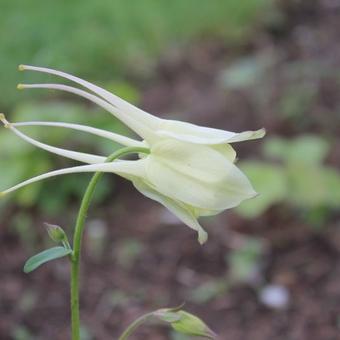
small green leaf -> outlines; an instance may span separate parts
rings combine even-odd
[[[31,272],[36,269],[43,264],[49,261],[63,257],[68,255],[73,252],[72,251],[71,249],[67,249],[63,247],[55,247],[48,249],[28,259],[24,266],[24,272],[27,273]]]

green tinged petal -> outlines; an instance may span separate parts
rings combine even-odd
[[[216,144],[218,145],[214,145],[208,146],[221,154],[231,162],[234,163],[236,159],[236,151],[228,144]]]
[[[133,183],[137,190],[141,192],[145,196],[151,199],[156,201],[164,206],[176,216],[184,223],[191,228],[198,232],[198,239],[201,244],[205,243],[207,241],[208,235],[199,223],[191,208],[182,203],[163,195],[159,192],[151,187],[150,185],[143,181],[139,180],[134,180]]]
[[[148,181],[153,184],[156,190],[165,195],[193,207],[211,211],[218,211],[237,206],[242,201],[256,195],[249,181],[243,173],[231,162],[219,152],[208,146],[193,144],[171,140],[166,140],[158,143],[153,147],[149,156],[146,171]]]

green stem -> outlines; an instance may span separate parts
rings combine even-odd
[[[87,213],[97,184],[103,175],[101,172],[96,172],[89,183],[81,203],[75,227],[73,241],[73,251],[71,261],[71,312],[72,334],[72,340],[80,340],[80,328],[79,305],[79,272],[80,266],[81,244]],[[111,162],[122,156],[133,153],[149,153],[149,149],[138,147],[125,147],[118,150],[107,158],[106,162]]]
[[[137,319],[132,323],[131,323],[121,336],[120,336],[118,340],[124,340],[128,339],[129,336],[133,334],[136,329],[141,325],[153,317],[153,313],[150,313],[143,315]]]

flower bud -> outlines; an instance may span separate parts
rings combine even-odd
[[[217,335],[201,320],[196,316],[182,310],[170,309],[160,309],[153,314],[163,321],[170,323],[173,329],[178,332],[184,334],[194,336],[198,336],[205,337],[209,339],[217,339]]]
[[[61,243],[68,242],[68,239],[66,234],[63,229],[59,226],[46,223],[44,223],[45,226],[47,230],[48,234],[52,240],[58,243]]]

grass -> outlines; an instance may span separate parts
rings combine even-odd
[[[130,73],[148,73],[157,58],[169,46],[181,46],[194,39],[216,36],[231,40],[240,39],[251,29],[259,13],[271,0],[211,0],[207,1],[185,0],[131,0],[103,0],[95,3],[90,0],[74,1],[62,0],[54,1],[32,0],[1,0],[0,43],[0,105],[8,110],[20,98],[15,90],[16,83],[26,77],[16,72],[17,65],[23,63],[60,68],[91,79],[107,82]],[[29,79],[41,79],[30,76]]]

